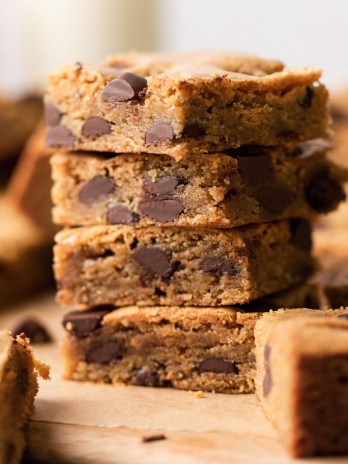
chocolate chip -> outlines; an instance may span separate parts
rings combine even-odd
[[[268,345],[266,345],[264,351],[264,361],[265,373],[263,381],[263,397],[267,397],[271,390],[273,385],[273,383],[270,365],[270,361],[271,347]]]
[[[307,85],[305,94],[301,101],[299,103],[300,106],[304,108],[307,108],[311,106],[314,94],[314,92],[312,88],[308,86]]]
[[[263,186],[259,187],[256,191],[256,196],[259,202],[267,211],[271,213],[276,214],[281,212],[289,206],[292,201],[292,193],[288,187],[284,184],[282,185],[277,185]]]
[[[218,258],[213,257],[207,258],[201,262],[200,266],[200,270],[205,273],[214,273],[219,275],[226,274],[231,275],[229,276],[234,276],[238,275],[238,270],[235,265],[230,259],[221,257],[222,258]]]
[[[75,67],[76,71],[80,72],[83,68],[82,64],[80,62],[76,62],[75,65]]]
[[[340,319],[348,320],[348,313],[343,313],[345,314],[342,314],[338,316],[336,317]]]
[[[174,136],[174,131],[170,123],[166,122],[160,122],[155,124],[148,129],[145,134],[145,145],[153,145],[173,140]]]
[[[239,370],[234,362],[228,361],[223,358],[213,357],[204,360],[197,364],[197,368],[200,373],[205,372],[219,373],[232,374],[238,374]]]
[[[62,147],[73,148],[75,141],[75,137],[71,131],[65,127],[57,125],[59,126],[49,127],[46,134],[46,144],[50,147]]]
[[[159,377],[157,373],[145,368],[143,368],[138,370],[135,376],[134,380],[134,384],[144,386],[155,387],[159,387],[160,385],[160,381]]]
[[[46,328],[37,320],[33,318],[29,318],[20,322],[12,331],[14,337],[23,333],[28,337],[33,344],[38,343],[44,343],[51,342],[52,339]]]
[[[111,124],[102,117],[91,117],[84,122],[81,132],[84,137],[92,139],[98,138],[98,137],[109,134],[111,131]]]
[[[180,178],[173,176],[168,176],[157,179],[153,182],[147,179],[144,181],[144,185],[143,187],[146,192],[152,195],[163,195],[172,193],[180,182]]]
[[[102,93],[103,100],[111,104],[119,102],[124,102],[132,99],[138,96],[140,92],[142,92],[146,89],[147,85],[147,80],[140,76],[127,72],[122,75],[118,78],[114,79],[107,84]]]
[[[172,275],[176,268],[174,264],[175,263],[171,263],[170,259],[165,252],[157,248],[153,247],[144,247],[137,249],[134,253],[134,257],[137,262],[145,269],[156,275],[158,275],[164,278],[168,278]]]
[[[139,216],[126,207],[122,205],[116,205],[109,208],[106,212],[106,219],[109,224],[123,224],[127,225],[135,223],[139,221]]]
[[[62,114],[58,108],[55,105],[48,103],[44,105],[44,116],[45,122],[47,125],[51,127],[59,125],[62,115]]]
[[[307,185],[305,189],[305,197],[310,206],[316,211],[320,213],[325,213],[334,209],[341,201],[345,200],[346,196],[342,187],[337,181],[331,178],[329,172],[325,170],[313,177]]]
[[[292,238],[292,242],[297,246],[305,250],[311,250],[312,246],[311,226],[309,222],[303,219],[293,219],[290,223]]]
[[[183,130],[183,134],[182,134],[184,138],[197,138],[205,135],[205,130],[200,124],[196,123],[192,123],[185,126]]]
[[[182,201],[178,199],[167,199],[159,200],[156,199],[152,200],[144,200],[139,202],[139,209],[141,213],[159,222],[165,223],[172,220],[184,211],[184,205]]]
[[[105,176],[97,175],[86,183],[80,190],[78,194],[78,198],[79,202],[86,204],[90,204],[98,199],[102,196],[107,195],[111,193],[115,190],[116,186],[114,180],[110,178]]]
[[[272,165],[271,154],[261,154],[254,156],[239,156],[238,161],[239,168],[244,179],[250,184],[257,184],[267,176],[271,171]]]
[[[151,442],[164,440],[168,438],[163,434],[155,434],[157,435],[153,435],[142,437],[142,441],[143,443],[147,443]]]
[[[101,327],[102,319],[103,321],[104,316],[115,309],[113,306],[104,306],[92,310],[86,311],[76,311],[67,313],[63,316],[62,325],[67,331],[72,333],[77,336],[82,337],[86,336],[90,333]]]
[[[117,340],[107,341],[103,343],[96,343],[92,345],[89,349],[86,354],[86,361],[90,363],[94,363],[107,364],[117,360],[121,359],[124,353],[124,346],[122,342]]]

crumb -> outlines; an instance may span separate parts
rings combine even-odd
[[[194,396],[194,397],[199,399],[204,398],[206,397],[203,392],[204,391],[198,390],[200,391],[191,391],[191,389],[188,393],[190,394],[188,395]]]
[[[142,441],[143,443],[147,443],[155,441],[159,441],[167,439],[167,437],[163,434],[155,434],[157,435],[153,435],[142,437]]]

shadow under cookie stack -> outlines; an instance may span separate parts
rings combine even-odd
[[[334,210],[344,197],[341,170],[326,158],[328,130],[327,90],[319,81],[320,72],[311,69],[289,70],[279,62],[248,56],[225,54],[133,54],[117,55],[100,67],[77,64],[51,77],[46,102],[47,144],[61,150],[52,157],[54,222],[65,227],[56,237],[54,269],[58,287],[57,299],[63,306],[76,308],[62,319],[67,333],[64,345],[64,375],[68,379],[151,386],[172,386],[176,388],[233,393],[254,391],[255,362],[253,328],[262,310],[281,307],[308,307],[311,288],[306,282],[315,267],[311,252],[311,224],[319,214]]]

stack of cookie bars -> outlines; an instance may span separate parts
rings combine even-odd
[[[57,299],[61,304],[76,309],[64,316],[63,324],[67,332],[64,348],[65,377],[71,379],[225,392],[249,392],[254,390],[255,362],[253,329],[262,309],[308,306],[307,279],[315,268],[311,253],[311,224],[320,213],[332,211],[344,197],[341,170],[326,158],[329,142],[327,91],[319,81],[320,72],[312,69],[293,70],[285,68],[282,63],[250,56],[226,54],[130,54],[115,55],[100,67],[77,64],[51,77],[46,100],[47,145],[61,149],[53,158],[53,215],[55,223],[67,227],[56,236],[54,268],[58,287]]]

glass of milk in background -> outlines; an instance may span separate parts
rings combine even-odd
[[[158,0],[12,0],[8,2],[0,0],[0,93],[16,95],[44,88],[46,75],[57,71],[63,66],[77,61],[95,63],[102,62],[108,55],[133,49],[145,51],[158,49]]]

